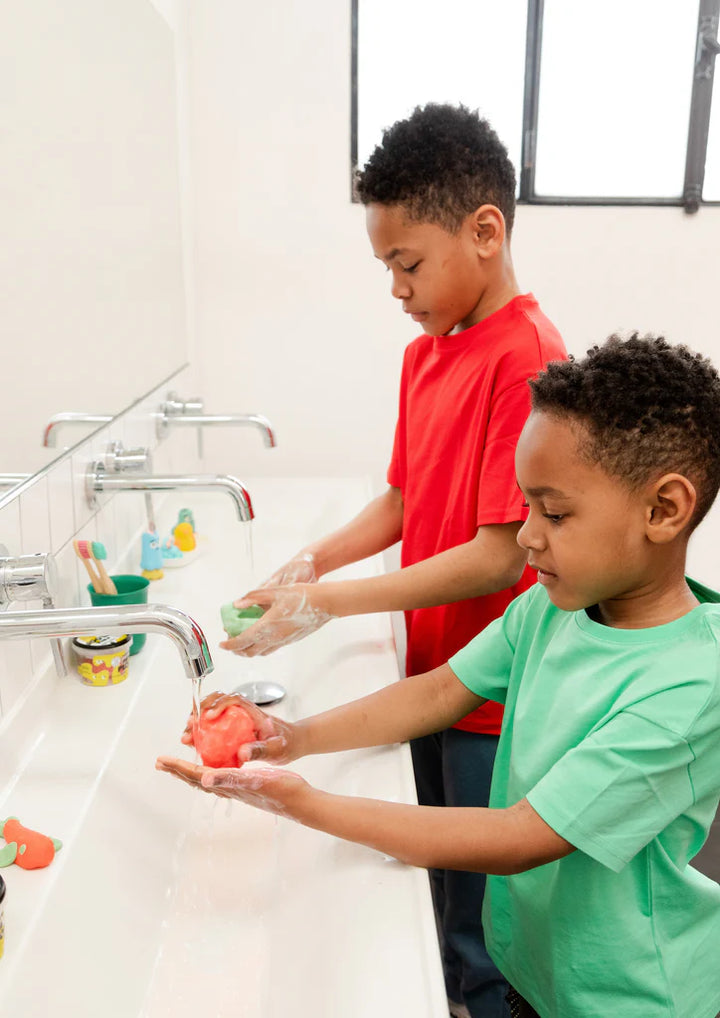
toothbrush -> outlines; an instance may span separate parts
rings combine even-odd
[[[103,586],[102,577],[95,570],[91,564],[94,560],[90,548],[90,544],[86,541],[74,540],[73,545],[75,552],[84,564],[94,590],[97,593],[103,593]]]
[[[117,596],[118,591],[114,583],[108,574],[102,560],[108,556],[104,545],[100,542],[90,542],[90,550],[92,558],[99,573],[104,588],[103,593],[110,595]]]

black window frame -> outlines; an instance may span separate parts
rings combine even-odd
[[[720,206],[720,200],[706,200],[702,199],[710,122],[716,57],[720,52],[718,29],[720,22],[720,0],[700,0],[698,18],[683,192],[679,197],[654,197],[550,196],[536,194],[535,175],[544,6],[544,0],[528,0],[521,156],[518,203],[534,205],[621,206],[657,206],[681,207],[689,214],[694,214],[702,207]],[[359,0],[351,0],[351,131],[350,148],[352,201],[356,200],[352,183],[358,166],[358,34]]]

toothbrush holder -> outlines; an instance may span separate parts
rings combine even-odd
[[[89,592],[92,605],[97,606],[137,604],[148,603],[148,589],[151,581],[141,576],[125,574],[111,576],[117,590],[117,594],[113,595],[96,592],[90,583],[87,588]],[[147,634],[143,633],[139,634],[132,634],[130,652],[131,657],[139,652],[146,642]]]

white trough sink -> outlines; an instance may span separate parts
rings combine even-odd
[[[22,1018],[211,1018],[287,1018],[305,1014],[320,1018],[381,1018],[386,1015],[439,1018],[447,1013],[426,874],[378,854],[241,805],[197,792],[153,768],[157,754],[193,755],[178,741],[191,705],[191,686],[171,641],[154,635],[131,664],[127,681],[108,689],[85,688],[75,676],[39,683],[25,710],[0,731],[0,762],[15,772],[0,793],[0,818],[11,814],[65,844],[48,869],[26,872],[14,866],[2,871],[7,884],[5,957],[0,961],[0,1014]],[[150,600],[174,604],[191,614],[205,631],[216,666],[202,690],[229,689],[254,676],[282,681],[289,695],[272,710],[291,720],[362,695],[398,678],[389,617],[375,616],[336,621],[304,641],[251,665],[220,650],[219,606],[251,584],[242,528],[220,496],[185,497],[208,539],[203,555],[152,585]],[[257,512],[254,535],[257,580],[311,538],[349,519],[368,499],[366,484],[356,480],[280,481],[247,482]],[[318,786],[342,793],[415,801],[408,747],[393,747],[299,760],[294,768]],[[352,567],[346,574],[369,575],[379,562]],[[170,499],[161,514],[172,520],[177,511]]]

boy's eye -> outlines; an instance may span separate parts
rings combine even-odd
[[[542,515],[553,523],[558,524],[565,518],[565,514],[553,514],[545,513]]]
[[[404,272],[409,273],[414,273],[420,264],[420,260],[412,265],[408,266],[404,266],[400,265],[400,267]]]

